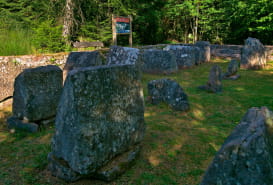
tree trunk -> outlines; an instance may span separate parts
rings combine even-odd
[[[71,43],[70,36],[72,35],[74,24],[74,5],[73,0],[66,0],[64,15],[63,26],[63,30],[62,35],[64,38],[67,45],[70,45]]]

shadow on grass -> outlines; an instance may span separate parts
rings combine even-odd
[[[221,67],[223,72],[227,70],[228,61],[215,60],[212,62],[203,64],[197,67],[189,69],[181,70],[176,74],[172,74],[167,76],[144,74],[142,83],[145,97],[147,97],[147,83],[151,80],[163,78],[168,78],[176,80],[183,88],[187,94],[189,98],[191,109],[187,112],[177,112],[170,109],[166,104],[152,105],[146,102],[145,115],[145,120],[147,127],[146,134],[142,143],[143,147],[139,158],[133,167],[115,181],[108,184],[154,184],[158,185],[162,184],[185,184],[194,185],[200,183],[203,174],[213,158],[216,151],[220,148],[226,137],[230,134],[232,130],[238,123],[248,108],[255,106],[267,106],[273,110],[273,86],[273,66],[261,71],[239,70],[241,78],[235,81],[223,80],[223,92],[219,94],[213,94],[198,90],[197,86],[205,84],[207,82],[210,69],[215,63]],[[23,138],[6,132],[8,136],[0,145],[0,179],[7,184],[15,184],[20,181],[24,184],[68,184],[52,176],[46,170],[47,161],[46,156],[50,150],[50,140],[54,131],[54,127],[37,134],[26,134]],[[71,184],[75,185],[102,184],[106,184],[100,181],[82,180]],[[0,122],[2,126],[6,119],[1,117]],[[4,117],[8,116],[11,113],[5,112]],[[0,131],[0,135],[4,132]]]

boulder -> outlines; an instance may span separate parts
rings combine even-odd
[[[165,102],[166,103],[173,109],[179,111],[186,111],[190,108],[187,96],[186,94],[182,88],[176,81],[168,79],[160,79],[158,80],[153,80],[148,83],[148,93],[150,101],[153,104],[157,104],[161,102]]]
[[[143,138],[145,129],[144,116],[144,108],[143,93],[140,78],[140,71],[133,65],[109,65],[103,66],[84,68],[74,70],[69,73],[66,80],[57,113],[56,120],[56,129],[55,134],[52,140],[52,151],[48,157],[50,162],[49,167],[53,175],[68,181],[74,181],[81,178],[88,177],[98,178],[109,181],[126,169],[109,166],[112,161],[117,166],[119,156],[123,156],[128,159],[128,163],[131,163],[132,157],[136,156],[138,146]],[[121,160],[121,166],[125,167],[124,160]]]
[[[39,126],[38,124],[34,123],[30,123],[25,120],[21,120],[13,116],[12,116],[7,119],[8,128],[11,129],[15,128],[17,129],[24,130],[24,131],[33,133],[38,132]]]
[[[239,68],[239,62],[236,60],[231,60],[229,63],[227,70],[227,72],[223,75],[223,79],[227,79],[234,80],[238,79],[241,76],[236,74]]]
[[[93,51],[91,52],[71,52],[68,57],[65,65],[63,71],[63,79],[65,80],[68,73],[70,71],[74,69],[85,67],[95,66],[102,65],[102,57],[101,57],[99,52],[97,51]]]
[[[211,57],[210,44],[208,41],[197,41],[195,44],[195,46],[199,47],[201,51],[201,53],[200,58],[201,62],[209,62]]]
[[[137,65],[141,62],[140,57],[140,50],[135,48],[124,47],[118,46],[111,46],[110,51],[108,55],[108,62],[107,60],[108,65],[117,64],[130,64]]]
[[[176,61],[175,55],[170,51],[165,51],[158,49],[145,49],[142,54],[143,62],[142,70],[147,73],[158,73],[167,74],[177,72],[178,68]]]
[[[201,86],[197,87],[202,90],[206,90],[206,91],[214,93],[218,93],[222,91],[222,86],[221,79],[222,81],[221,69],[218,65],[214,65],[211,69],[209,75],[209,79],[206,85]]]
[[[237,184],[244,185],[270,185],[273,181],[273,143],[273,113],[266,106],[261,108],[253,108],[249,109],[241,121],[226,140],[216,155],[206,172],[200,185],[233,185]]]
[[[14,85],[12,112],[14,117],[20,120],[24,120],[27,122],[33,122],[38,123],[45,120],[50,119],[56,115],[57,110],[57,106],[61,94],[63,81],[62,80],[62,71],[59,67],[51,65],[47,65],[49,66],[44,66],[25,70],[16,77]]]
[[[249,37],[245,40],[245,44],[242,50],[241,57],[241,66],[242,68],[253,69],[260,69],[265,67],[266,65],[267,56],[266,55],[266,50],[262,43],[258,40],[259,39]]]
[[[197,65],[201,63],[200,57],[201,55],[201,51],[198,47],[190,46],[171,45],[168,45],[162,50],[168,51],[172,51],[176,57],[176,61],[179,68],[185,68],[190,67],[194,65]]]

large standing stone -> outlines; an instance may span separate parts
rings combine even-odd
[[[115,64],[129,64],[138,65],[139,62],[141,62],[140,57],[140,50],[135,48],[124,47],[118,46],[111,46],[110,51],[108,55],[108,65]]]
[[[142,139],[145,131],[144,116],[144,107],[143,94],[140,79],[140,72],[136,69],[134,65],[113,65],[106,66],[83,68],[71,71],[68,75],[66,80],[58,109],[56,120],[56,131],[52,141],[52,151],[49,155],[49,159],[50,163],[49,167],[53,174],[68,181],[74,181],[82,177],[89,177],[100,178],[104,180],[111,180],[125,168],[119,167],[104,167],[124,153],[131,150],[124,158],[129,164],[138,149],[138,145]],[[123,159],[120,165],[114,164],[117,166],[126,166]]]
[[[38,122],[44,120],[49,119],[55,116],[56,114],[57,107],[62,89],[62,71],[59,67],[51,65],[47,65],[49,66],[44,66],[25,70],[16,77],[14,85],[13,102],[12,110],[14,118],[31,122]]]
[[[221,148],[216,155],[212,163],[207,170],[200,185],[265,185],[271,185],[273,181],[273,113],[265,107],[260,108],[250,108],[243,118],[240,123],[226,140]]]
[[[201,86],[197,87],[202,90],[206,90],[206,91],[214,93],[218,93],[222,91],[222,86],[221,79],[222,81],[221,68],[217,65],[215,65],[211,68],[209,76],[209,79],[206,85]]]
[[[182,88],[178,83],[173,80],[167,79],[160,79],[158,80],[153,80],[148,83],[148,93],[150,97],[150,100],[152,104],[157,104],[161,102],[164,102],[168,104],[172,109],[180,111],[185,111],[189,110],[189,104],[187,96]]]
[[[196,46],[200,48],[201,52],[201,54],[200,58],[202,62],[209,62],[211,57],[210,44],[208,41],[197,41],[195,44]]]
[[[267,60],[266,54],[266,50],[262,43],[257,39],[249,37],[249,38],[245,40],[245,44],[242,50],[241,59],[241,67],[249,69],[259,69],[265,67],[266,63],[266,58]]]
[[[241,76],[236,74],[239,68],[239,62],[236,60],[231,60],[229,63],[227,70],[227,72],[223,75],[223,79],[228,79],[235,80],[239,78]]]
[[[179,68],[184,68],[191,67],[191,66],[200,64],[201,60],[200,59],[200,54],[201,56],[200,50],[198,47],[190,46],[171,45],[167,45],[163,50],[168,51],[172,51],[175,55],[176,57],[176,61]]]
[[[143,64],[144,62],[142,69],[144,72],[151,73],[160,73],[167,74],[177,72],[178,69],[175,56],[171,51],[165,51],[157,49],[147,49],[143,51]]]
[[[71,70],[83,67],[97,66],[102,65],[102,59],[99,52],[97,51],[93,51],[91,52],[71,52],[68,57],[65,65],[63,71],[63,79],[65,80],[66,77],[69,71],[71,71]]]

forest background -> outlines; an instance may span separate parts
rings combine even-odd
[[[207,40],[214,44],[242,44],[247,37],[254,37],[260,39],[263,44],[273,44],[273,0],[148,0],[43,0],[0,0],[0,55],[14,55],[53,52],[71,51],[71,42],[80,41],[102,41],[106,46],[111,45],[112,39],[111,20],[112,14],[122,16],[132,15],[133,19],[133,31],[134,45],[142,45],[164,43],[193,43],[198,40]],[[122,37],[118,41],[123,44],[128,44],[128,38]]]

